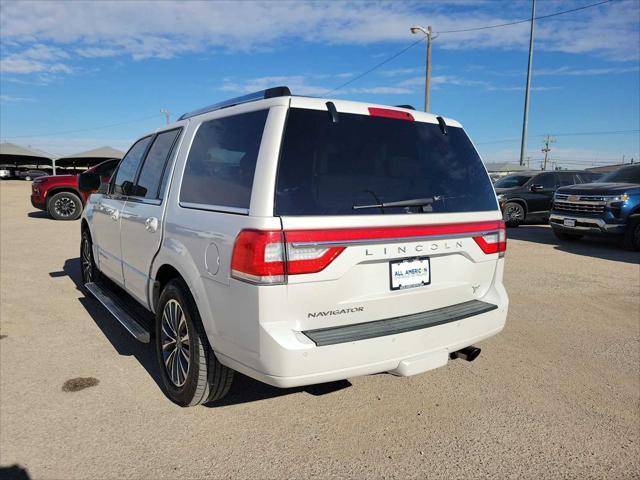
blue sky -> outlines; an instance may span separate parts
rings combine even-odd
[[[472,0],[428,2],[153,2],[17,2],[4,0],[0,12],[0,139],[61,154],[107,145],[125,150],[135,138],[165,122],[159,108],[168,108],[174,119],[183,112],[230,97],[279,84],[289,85],[294,93],[320,96],[401,50],[419,37],[408,32],[411,25],[432,25],[435,33],[503,23],[530,17],[531,1]],[[595,165],[640,157],[640,0],[613,0],[607,4],[537,21],[528,146],[532,167],[540,164],[543,134],[557,134],[550,157],[564,167]],[[440,33],[433,43],[431,111],[462,121],[486,161],[518,161],[529,29],[526,24],[462,33]],[[365,77],[331,93],[333,97],[387,104],[423,105],[425,46],[422,42]],[[537,16],[588,5],[599,0],[538,0]]]

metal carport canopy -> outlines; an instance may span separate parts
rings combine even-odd
[[[0,143],[0,165],[3,166],[17,167],[22,166],[32,166],[36,168],[40,166],[45,166],[52,167],[54,163],[53,155],[34,149],[10,143]]]
[[[107,146],[102,147],[65,156],[57,159],[55,162],[55,167],[74,167],[72,168],[81,167],[88,168],[108,159],[116,158],[121,159],[125,153],[121,151]]]

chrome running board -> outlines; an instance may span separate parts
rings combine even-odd
[[[149,330],[139,323],[116,298],[114,298],[108,289],[103,287],[97,283],[91,282],[84,285],[87,290],[114,316],[135,339],[143,343],[150,343],[150,334]]]

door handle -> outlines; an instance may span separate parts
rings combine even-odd
[[[155,217],[150,217],[145,220],[145,228],[148,232],[153,233],[157,231],[159,224],[159,220]]]
[[[119,214],[119,210],[112,210],[111,213],[111,219],[115,221],[117,221],[118,220],[120,215]]]

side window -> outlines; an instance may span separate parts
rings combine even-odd
[[[552,190],[556,188],[556,184],[555,175],[552,173],[544,173],[539,175],[535,178],[533,183],[537,185],[541,185],[545,189]]]
[[[125,191],[131,188],[139,165],[143,157],[149,143],[153,137],[149,136],[140,140],[134,144],[122,160],[119,165],[115,178],[113,188],[113,193],[117,195],[126,195]]]
[[[164,132],[157,135],[144,161],[137,184],[136,192],[136,196],[152,199],[160,198],[160,185],[166,165],[176,139],[180,132],[180,128]]]
[[[182,182],[180,197],[181,202],[240,208],[248,208],[250,199],[256,162],[267,117],[269,110],[262,110],[205,122],[200,126],[193,141],[187,160]]]
[[[115,160],[107,161],[101,164],[95,168],[94,173],[95,173],[101,176],[111,176],[115,170],[119,162]]]
[[[580,182],[578,178],[576,178],[575,174],[566,172],[567,173],[560,172],[558,174],[557,172],[558,182],[558,186],[566,186],[575,184]]]

